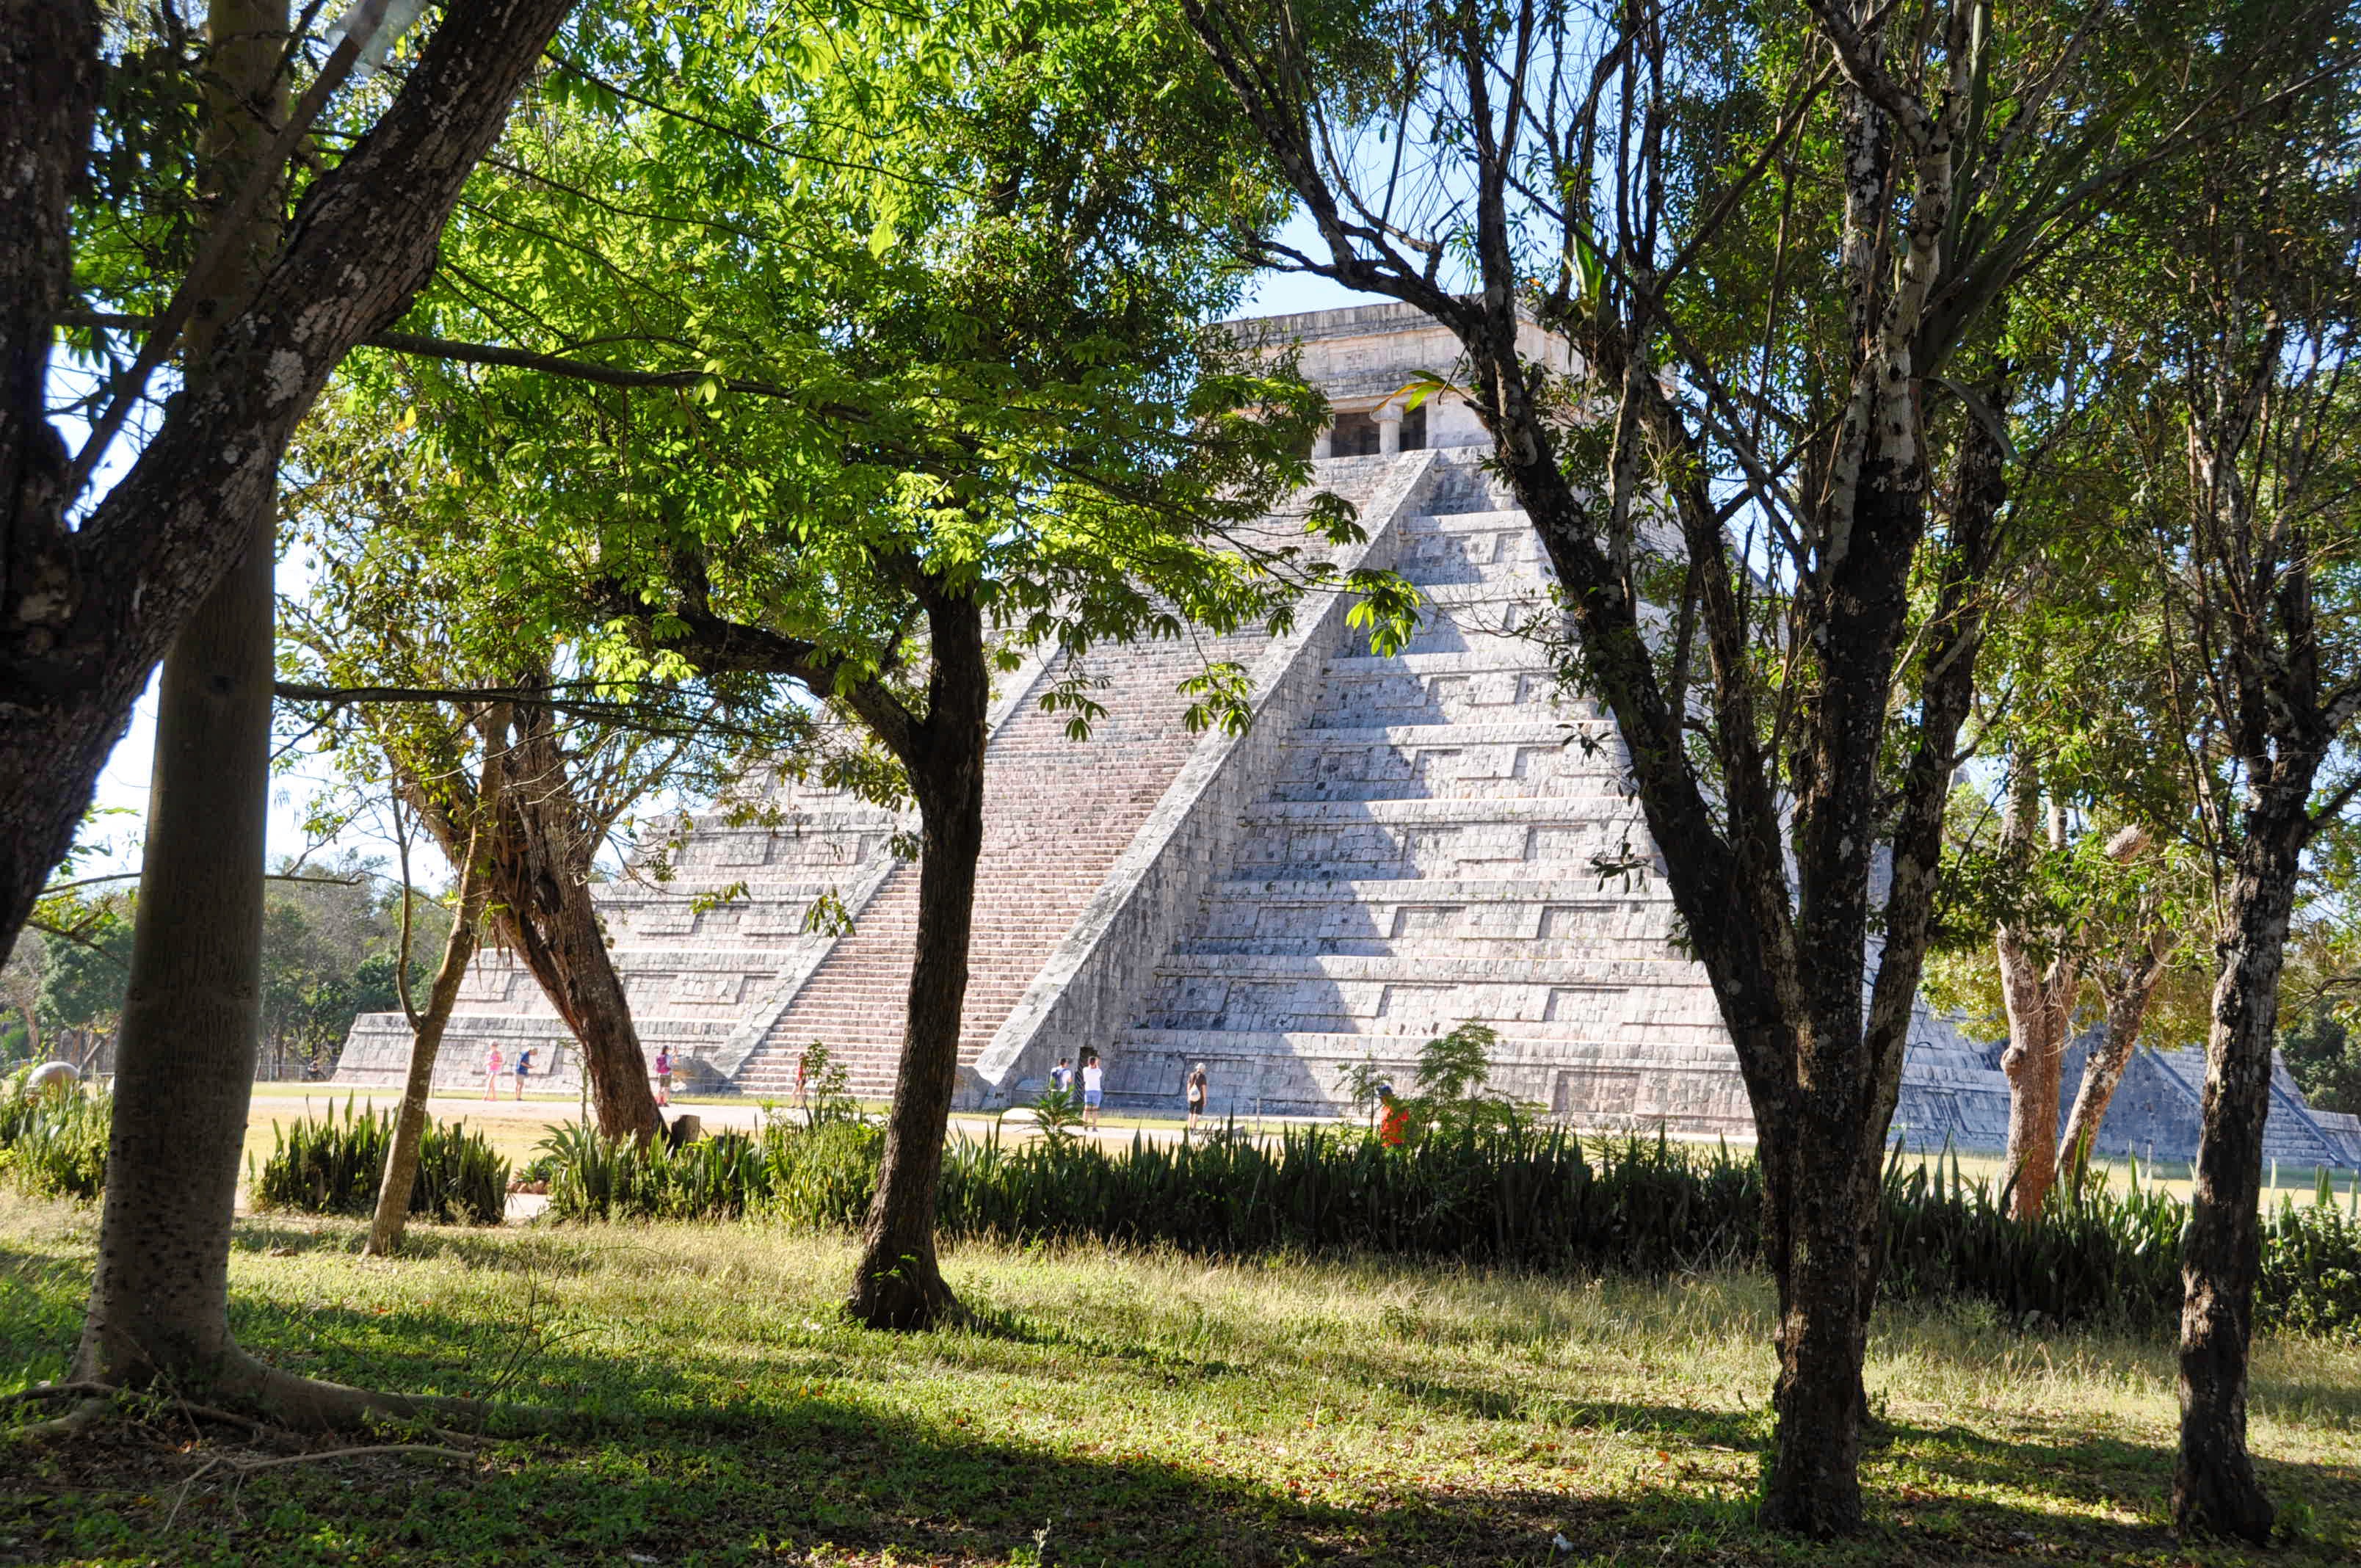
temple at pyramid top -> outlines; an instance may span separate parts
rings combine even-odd
[[[1411,407],[1405,389],[1448,378],[1458,357],[1452,337],[1410,306],[1377,304],[1234,323],[1254,342],[1292,345],[1336,410],[1312,481],[1354,505],[1367,537],[1340,564],[1390,567],[1419,587],[1426,606],[1418,636],[1398,655],[1374,658],[1334,594],[1307,602],[1288,634],[1093,649],[1085,669],[1106,717],[1080,742],[1037,699],[1067,671],[1042,657],[1005,678],[996,696],[986,767],[986,817],[961,1050],[962,1102],[984,1107],[1028,1098],[1060,1058],[1100,1051],[1115,1108],[1177,1110],[1191,1067],[1205,1064],[1216,1115],[1334,1112],[1345,1069],[1369,1060],[1407,1074],[1427,1039],[1471,1018],[1499,1032],[1491,1085],[1585,1127],[1751,1138],[1748,1102],[1704,973],[1672,943],[1674,921],[1611,722],[1561,685],[1543,646],[1519,630],[1546,609],[1553,576],[1527,517],[1486,468],[1487,439],[1465,400],[1445,389]],[[775,826],[697,816],[660,883],[637,868],[595,894],[645,1048],[666,1047],[694,1090],[785,1098],[806,1045],[826,1043],[867,1097],[891,1091],[912,958],[917,869],[892,852],[908,820],[846,795],[796,784],[779,787]],[[1992,1047],[1921,1011],[1912,1031],[1896,1133],[1916,1143],[1995,1149],[2005,1138],[2007,1092]],[[503,952],[486,951],[472,967],[438,1062],[438,1080],[478,1086],[487,1046],[533,1047],[549,1080],[577,1082],[574,1041],[530,977]],[[2127,1076],[2101,1136],[2103,1150],[2182,1158],[2194,1144],[2201,1066],[2148,1050]],[[2361,1163],[2353,1119],[2312,1113],[2281,1072],[2268,1131],[2271,1156],[2298,1163]],[[1238,660],[1255,681],[1255,720],[1243,735],[1188,733],[1179,685],[1210,656]],[[398,1084],[410,1043],[399,1014],[357,1021],[336,1076],[357,1084]],[[849,936],[807,932],[805,914],[828,896],[853,916]],[[1535,329],[1527,352],[1569,369],[1571,356]],[[1310,488],[1266,521],[1300,529]]]
[[[1489,437],[1463,395],[1447,388],[1461,350],[1452,334],[1411,304],[1385,303],[1246,319],[1230,324],[1243,341],[1253,345],[1297,350],[1301,374],[1326,394],[1336,418],[1314,449],[1314,458],[1378,455],[1429,449],[1489,444]],[[1575,356],[1566,342],[1527,322],[1521,332],[1521,347],[1528,359],[1564,372],[1571,369]],[[1438,382],[1445,387],[1422,399],[1415,389]]]

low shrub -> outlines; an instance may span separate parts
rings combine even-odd
[[[1634,1138],[1587,1143],[1565,1130],[1517,1122],[1467,1126],[1389,1147],[1357,1131],[1292,1127],[1268,1141],[1229,1133],[1115,1150],[1063,1135],[1016,1144],[956,1138],[946,1151],[937,1212],[944,1235],[1167,1245],[1208,1255],[1378,1253],[1538,1271],[1609,1271],[1653,1274],[1762,1264],[1762,1174],[1752,1157]],[[2143,1332],[2169,1329],[2180,1313],[2180,1244],[2187,1205],[2155,1184],[2063,1190],[2037,1220],[2011,1218],[1993,1182],[1962,1179],[1957,1160],[1905,1163],[1898,1155],[1885,1171],[1883,1294],[1889,1299],[1982,1299],[2022,1326],[2106,1319]],[[874,1188],[883,1138],[875,1124],[851,1119],[805,1128],[772,1122],[758,1135],[727,1135],[675,1151],[621,1145],[568,1127],[544,1145],[555,1167],[551,1212],[559,1219],[759,1219],[828,1229],[858,1225]],[[2361,1215],[2340,1212],[2323,1179],[2319,1201],[2301,1209],[2284,1200],[2265,1217],[2259,1321],[2288,1332],[2361,1337]]]
[[[857,1118],[839,1117],[799,1130],[773,1119],[755,1136],[731,1131],[672,1149],[660,1143],[642,1147],[631,1139],[609,1139],[593,1128],[569,1124],[543,1141],[536,1162],[550,1164],[549,1214],[560,1220],[669,1219],[727,1220],[755,1217],[819,1228],[840,1228],[857,1223],[875,1186],[883,1143],[882,1128]]]
[[[0,1085],[0,1173],[22,1190],[40,1196],[64,1196],[85,1201],[97,1199],[104,1191],[112,1111],[111,1095],[78,1087],[68,1091],[27,1097],[24,1091],[25,1074],[19,1072]]]
[[[333,1105],[324,1118],[302,1117],[283,1129],[274,1123],[274,1149],[258,1171],[249,1160],[249,1197],[258,1209],[362,1216],[372,1213],[393,1131],[394,1111],[357,1110],[349,1097],[339,1113]],[[439,1223],[499,1223],[504,1217],[511,1167],[483,1138],[458,1123],[444,1124],[427,1121],[409,1209],[413,1217]]]

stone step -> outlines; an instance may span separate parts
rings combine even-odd
[[[1374,666],[1329,675],[1309,707],[1306,727],[1312,729],[1386,728],[1544,720],[1552,716],[1556,680],[1550,671],[1475,669],[1418,673]]]
[[[1449,726],[1447,735],[1433,725],[1410,723],[1296,729],[1281,742],[1282,754],[1352,751],[1364,748],[1390,747],[1413,750],[1495,746],[1572,745],[1575,732],[1598,738],[1614,734],[1613,719],[1587,711],[1578,714],[1552,712],[1529,717],[1508,715],[1493,720],[1462,722]]]
[[[1390,958],[1411,963],[1437,957],[1485,962],[1644,959],[1676,951],[1671,943],[1678,925],[1668,904],[1608,915],[1553,919],[1551,910],[1528,906],[1480,906],[1462,913],[1411,905],[1385,915],[1343,907],[1331,911],[1268,911],[1243,902],[1209,918],[1202,935],[1177,939],[1169,949],[1173,965],[1186,966],[1246,956]]]

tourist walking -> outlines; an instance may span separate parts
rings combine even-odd
[[[489,1047],[485,1060],[486,1081],[483,1098],[489,1101],[497,1099],[497,1091],[504,1061],[503,1054],[496,1044]]]
[[[1084,1123],[1086,1129],[1094,1132],[1098,1129],[1103,1095],[1103,1072],[1097,1052],[1084,1051],[1081,1070],[1083,1099]]]
[[[667,1045],[660,1045],[653,1064],[656,1091],[655,1102],[659,1107],[668,1106],[673,1069],[673,1059]]]
[[[1198,1061],[1186,1079],[1188,1115],[1187,1125],[1191,1132],[1197,1128],[1205,1113],[1208,1087],[1207,1065],[1202,1061]]]
[[[1397,1098],[1391,1085],[1389,1081],[1378,1086],[1378,1093],[1382,1113],[1378,1133],[1380,1144],[1389,1146],[1401,1146],[1407,1142],[1410,1124],[1409,1109]]]
[[[527,1047],[520,1051],[514,1065],[515,1091],[514,1098],[521,1102],[524,1097],[526,1081],[531,1072],[533,1053],[533,1048]]]
[[[1071,1092],[1075,1086],[1075,1074],[1071,1058],[1061,1057],[1049,1076],[1049,1083],[1051,1090],[1061,1094]]]

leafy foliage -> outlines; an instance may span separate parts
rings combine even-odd
[[[0,1175],[29,1193],[94,1201],[104,1190],[113,1105],[110,1095],[76,1087],[69,1091],[26,1095],[26,1072],[21,1070],[0,1082]]]
[[[1414,1072],[1415,1095],[1394,1094],[1413,1132],[1432,1129],[1448,1134],[1472,1129],[1516,1130],[1526,1119],[1525,1108],[1507,1097],[1485,1092],[1491,1056],[1499,1042],[1498,1030],[1479,1020],[1467,1018],[1449,1031],[1423,1043]],[[1345,1066],[1340,1075],[1340,1089],[1357,1115],[1372,1113],[1385,1092],[1392,1091],[1393,1070],[1369,1057]]]
[[[342,1108],[316,1120],[307,1115],[283,1129],[274,1123],[274,1148],[258,1172],[249,1165],[249,1189],[257,1208],[364,1216],[372,1212],[393,1133],[394,1113],[357,1110],[349,1097]],[[410,1209],[412,1217],[441,1223],[499,1223],[504,1216],[511,1166],[480,1135],[467,1131],[463,1123],[440,1124],[430,1119],[423,1135]]]
[[[2361,1113],[2361,1043],[2338,1011],[2323,1003],[2316,1003],[2309,1013],[2298,1015],[2279,1033],[2279,1047],[2290,1071],[2311,1103],[2321,1110]]]

